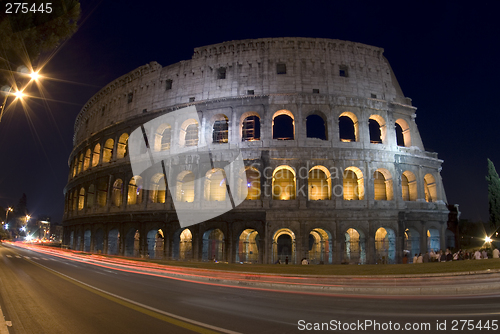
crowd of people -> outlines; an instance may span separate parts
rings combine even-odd
[[[457,252],[453,253],[448,249],[445,251],[440,250],[436,252],[432,249],[428,252],[422,255],[422,253],[418,254],[415,253],[411,261],[406,253],[403,259],[403,263],[416,263],[439,262],[445,262],[461,260],[475,260],[488,259],[488,251],[484,248],[480,249],[468,251],[458,250]],[[498,248],[494,248],[491,254],[491,258],[500,258],[500,252]]]

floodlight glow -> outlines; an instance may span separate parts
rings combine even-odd
[[[485,243],[489,243],[493,240],[491,238],[487,236],[486,238],[485,236]]]
[[[40,78],[40,74],[39,76],[38,72],[33,72],[30,74],[31,80],[37,81],[35,80],[38,80]]]
[[[23,98],[25,94],[21,91],[17,91],[12,94],[18,99],[22,99]]]

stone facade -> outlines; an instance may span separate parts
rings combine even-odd
[[[65,192],[64,241],[70,248],[94,252],[184,260],[209,260],[268,263],[283,261],[298,263],[305,257],[314,263],[400,263],[405,250],[411,253],[446,248],[448,210],[440,173],[442,162],[435,153],[425,151],[415,120],[417,110],[404,95],[381,48],[340,40],[304,38],[271,38],[225,42],[195,49],[192,59],[164,67],[155,62],[143,66],[111,82],[87,102],[75,121],[74,148],[69,159],[70,173]],[[179,227],[171,196],[185,196],[160,190],[163,181],[134,179],[128,158],[127,139],[131,132],[152,119],[189,105],[195,105],[201,122],[193,128],[196,143],[215,148],[237,148],[242,152],[247,170],[249,197],[238,207],[217,218],[189,227],[187,231]],[[146,129],[150,138],[156,138],[150,149],[163,150],[186,140],[189,130],[177,124],[159,129]],[[220,204],[202,182],[195,182],[184,208]],[[216,171],[208,166],[199,177],[211,177]],[[149,183],[159,184],[158,190],[145,190]],[[278,185],[289,187],[286,193],[277,192]],[[191,163],[200,163],[199,156],[193,154]]]

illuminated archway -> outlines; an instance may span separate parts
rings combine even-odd
[[[352,142],[359,141],[358,135],[359,131],[359,127],[358,120],[355,114],[351,112],[343,112],[339,117],[339,137],[340,141],[345,142]]]
[[[85,197],[85,189],[82,187],[80,190],[79,194],[78,205],[78,210],[80,211],[84,209]]]
[[[272,127],[273,135],[273,139],[284,140],[294,140],[295,129],[294,124],[294,116],[290,111],[286,110],[280,110],[275,112],[273,116]]]
[[[381,115],[371,115],[369,119],[369,127],[370,143],[379,144],[385,144],[386,142],[386,123],[383,117],[379,116]]]
[[[193,202],[195,197],[195,177],[192,171],[182,171],[177,177],[176,197],[178,201],[183,202]]]
[[[215,143],[227,143],[228,141],[228,133],[229,129],[228,118],[226,115],[220,114],[215,116],[212,131],[212,142]]]
[[[226,193],[227,191],[226,186],[226,182],[224,170],[219,168],[211,170],[207,172],[205,180],[204,196],[206,201],[226,201]]]
[[[129,183],[128,188],[127,204],[130,205],[141,204],[142,202],[143,190],[142,177],[138,176],[135,176],[130,179]]]
[[[253,141],[260,140],[260,117],[258,113],[254,112],[248,112],[243,114],[241,118],[241,131],[242,141]]]
[[[198,126],[199,128],[198,122],[194,119],[188,119],[182,123],[180,130],[179,142],[179,146],[184,147],[197,146],[199,137],[198,130]]]
[[[295,235],[290,229],[286,228],[282,228],[275,232],[273,239],[273,263],[277,263],[279,259],[280,263],[285,263],[288,258],[288,263],[292,264],[296,263]]]
[[[150,201],[153,203],[165,203],[166,193],[166,185],[164,175],[161,173],[156,173],[151,179],[151,184],[149,192],[150,194]]]
[[[416,201],[418,197],[417,188],[417,183],[415,175],[413,173],[409,171],[404,171],[401,177],[402,193],[402,197],[404,201]]]
[[[112,196],[112,204],[117,207],[120,207],[122,203],[123,197],[123,182],[121,179],[117,179],[114,183],[113,187]]]
[[[412,228],[408,228],[405,232],[405,245],[404,249],[406,253],[407,251],[408,257],[408,261],[411,261],[416,254],[417,256],[421,253],[420,246],[420,235],[418,231],[416,229]]]
[[[154,150],[157,151],[165,151],[170,150],[171,144],[171,125],[167,123],[163,123],[156,129],[154,141]]]
[[[100,254],[102,254],[104,250],[104,232],[102,228],[98,228],[95,234],[94,241],[94,248],[93,252]]]
[[[164,237],[163,232],[161,229],[156,230],[155,228],[154,230],[150,230],[147,234],[147,243],[148,257],[151,259],[159,259],[163,258],[164,241]]]
[[[126,235],[125,240],[124,254],[125,256],[136,257],[140,255],[140,235],[138,230],[134,229],[130,229]]]
[[[362,171],[357,167],[352,166],[345,169],[343,177],[343,192],[344,200],[364,200],[364,180]]]
[[[405,120],[401,119],[397,119],[395,123],[396,138],[397,144],[398,146],[409,147],[411,146],[411,135],[410,128],[408,124]]]
[[[331,264],[333,256],[333,245],[332,238],[330,232],[320,228],[316,228],[310,231],[309,238],[308,258],[310,263],[315,264]]]
[[[95,188],[93,184],[92,183],[89,187],[87,194],[87,208],[91,209],[94,205],[95,189]]]
[[[91,250],[91,238],[92,234],[90,229],[86,229],[84,233],[84,246],[83,251],[86,252],[90,252]]]
[[[435,253],[436,252],[441,249],[440,242],[440,233],[438,229],[434,228],[429,228],[427,231],[427,251],[429,252],[433,249]]]
[[[87,149],[85,155],[83,169],[85,172],[90,166],[91,149]]]
[[[274,170],[272,182],[273,200],[291,200],[295,199],[296,195],[296,178],[295,171],[291,167],[287,166],[279,166]]]
[[[344,235],[345,239],[345,243],[344,256],[343,262],[353,264],[366,264],[365,238],[363,233],[357,229],[349,228]]]
[[[326,167],[322,166],[315,166],[309,170],[308,177],[308,200],[327,200],[331,199],[331,177],[330,173]]]
[[[123,133],[119,138],[117,145],[117,159],[121,159],[127,156],[128,154],[128,140],[129,136],[127,133]]]
[[[424,182],[425,198],[426,202],[435,202],[438,200],[437,195],[437,187],[435,179],[433,175],[431,174],[426,174],[424,177]]]
[[[174,234],[173,249],[173,259],[178,260],[187,260],[192,259],[193,255],[192,250],[192,232],[187,228],[185,229],[180,229]]]
[[[239,198],[249,200],[259,200],[261,195],[260,182],[260,172],[256,168],[250,167],[246,167],[244,172],[240,173],[239,184]]]
[[[98,165],[100,156],[101,146],[100,144],[96,144],[93,151],[92,158],[92,167],[94,167]]]
[[[257,231],[253,229],[245,229],[240,235],[238,239],[238,243],[236,246],[236,262],[251,263],[259,263],[259,243],[260,239]]]
[[[114,144],[114,140],[110,138],[105,143],[103,151],[103,160],[102,158],[103,163],[107,163],[111,162],[112,157],[113,153]]]
[[[380,228],[375,232],[375,256],[377,264],[396,264],[396,237],[395,233],[392,229]]]
[[[118,228],[113,228],[115,229],[110,230],[108,234],[108,248],[107,253],[110,255],[118,255],[119,253],[119,246],[120,234]]]
[[[374,181],[374,200],[389,200],[387,201],[393,200],[393,184],[392,177],[389,171],[383,168],[380,168],[375,171],[373,175]]]

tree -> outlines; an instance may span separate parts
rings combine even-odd
[[[77,22],[80,16],[80,4],[78,0],[54,0],[50,2],[50,14],[47,6],[48,2],[41,0],[35,0],[24,3],[28,5],[26,14],[20,7],[16,12],[16,5],[11,9],[11,13],[6,14],[6,8],[3,1],[0,16],[0,88],[4,85],[12,86],[14,79],[10,73],[22,65],[29,67],[39,56],[41,52],[51,50],[55,48],[63,41],[71,36],[77,29]]]
[[[490,223],[495,230],[500,226],[500,178],[498,174],[492,161],[487,158],[488,164],[488,175],[485,177],[488,182],[488,193],[489,209]]]

